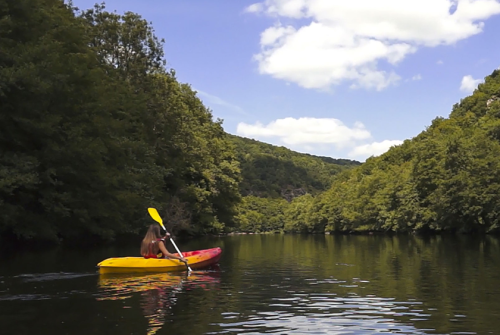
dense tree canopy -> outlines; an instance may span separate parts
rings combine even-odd
[[[189,85],[178,83],[173,70],[166,70],[161,41],[156,38],[150,25],[137,14],[129,13],[122,15],[106,12],[102,5],[81,13],[58,0],[0,0],[0,216],[0,236],[24,239],[35,238],[49,240],[72,239],[89,237],[107,239],[113,238],[117,233],[136,232],[150,222],[146,209],[150,206],[156,206],[168,222],[194,233],[217,231],[234,224],[235,204],[239,202],[239,167],[220,121],[213,121],[211,112],[203,105]]]
[[[359,167],[342,173],[335,177],[331,188],[314,199],[310,198],[299,207],[306,217],[304,225],[310,231],[385,231],[408,232],[438,231],[461,232],[498,232],[500,227],[500,85],[500,71],[495,70],[473,94],[454,106],[449,118],[436,118],[428,128],[412,140],[408,140],[379,157],[369,159]],[[291,223],[289,231],[299,231],[295,223]]]
[[[241,165],[242,180],[240,190],[242,195],[252,195],[260,197],[279,198],[285,198],[289,200],[306,193],[317,194],[328,189],[331,185],[333,176],[344,170],[361,164],[360,162],[344,159],[335,159],[327,157],[322,157],[298,153],[284,147],[279,147],[254,140],[231,135],[228,135],[235,146],[237,158]]]

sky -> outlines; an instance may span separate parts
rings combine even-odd
[[[122,14],[127,11],[135,12],[151,23],[158,37],[165,39],[164,48],[167,67],[175,70],[179,81],[190,84],[207,107],[211,108],[214,118],[221,118],[226,132],[310,154],[363,161],[369,157],[380,155],[390,148],[418,135],[437,117],[448,117],[453,105],[472,93],[488,74],[500,66],[498,35],[500,28],[500,0],[238,0],[107,0],[105,9]],[[73,0],[73,4],[82,10],[91,8],[96,1]]]

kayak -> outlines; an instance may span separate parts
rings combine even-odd
[[[164,272],[181,271],[186,270],[186,264],[176,259],[154,258],[147,259],[143,257],[120,257],[118,258],[107,258],[96,265],[99,269],[99,273],[103,274],[112,273],[148,272]],[[217,263],[221,256],[222,250],[218,247],[216,248],[183,252],[183,255],[187,260],[188,265],[193,269],[198,269]]]

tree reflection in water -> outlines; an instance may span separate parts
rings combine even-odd
[[[99,292],[97,300],[123,300],[133,297],[135,293],[140,293],[140,304],[144,315],[148,322],[148,327],[147,334],[152,335],[162,328],[165,322],[166,317],[173,314],[173,307],[176,303],[178,299],[177,294],[185,290],[190,290],[198,288],[208,289],[210,284],[217,284],[220,282],[219,271],[197,271],[193,273],[170,273],[148,274],[108,274],[99,276]]]

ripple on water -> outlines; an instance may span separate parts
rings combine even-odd
[[[418,329],[413,325],[412,321],[428,320],[431,315],[422,308],[422,303],[414,300],[404,301],[397,301],[393,298],[385,298],[372,295],[361,296],[353,292],[343,294],[332,292],[319,292],[315,289],[313,292],[286,290],[286,295],[281,297],[277,293],[270,297],[267,305],[270,311],[250,313],[246,315],[228,312],[221,315],[226,322],[211,324],[221,329],[206,334],[242,333],[251,334],[271,333],[276,334],[368,334],[381,333],[404,334],[427,334],[430,330]],[[318,280],[314,279],[306,279],[305,283],[317,287],[323,284],[333,284],[339,287],[344,287],[352,283],[332,278]],[[353,282],[367,282],[354,277]],[[246,299],[252,299],[252,295],[246,295]]]
[[[14,295],[8,295],[0,296],[0,301],[25,301],[44,300],[48,300],[52,299],[52,296],[44,294],[18,294]]]
[[[15,279],[20,279],[25,282],[38,282],[47,281],[62,280],[73,279],[82,277],[95,276],[95,273],[73,273],[60,272],[56,273],[52,273],[32,274],[24,274],[12,277]]]
[[[9,277],[3,277],[4,280],[0,281],[0,301],[32,301],[56,299],[65,299],[72,295],[81,294],[87,294],[87,290],[80,290],[75,288],[69,282],[66,287],[52,282],[64,280],[72,280],[97,275],[94,273],[77,273],[59,272],[57,273],[20,274],[20,275]]]

